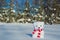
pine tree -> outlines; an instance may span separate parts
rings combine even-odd
[[[15,20],[15,14],[14,5],[15,7],[14,1],[16,0],[10,0],[9,7],[10,5],[10,8],[8,12],[9,16],[9,22],[13,22],[13,17]]]
[[[60,15],[60,6],[59,6],[60,4],[58,3],[59,0],[54,0],[53,7],[55,12],[54,13],[55,13],[55,17],[56,17],[56,23],[60,23],[60,21],[58,21],[59,19],[58,18],[60,18],[59,14]],[[57,18],[57,17],[59,17]]]
[[[29,0],[26,0],[25,5],[25,10],[23,11],[30,12],[30,7]]]

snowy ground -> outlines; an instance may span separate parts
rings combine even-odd
[[[32,24],[0,24],[0,40],[59,40],[60,38],[60,24],[47,25],[44,26],[45,36],[45,38],[43,39],[36,39],[32,38],[32,34],[31,34],[33,30],[33,28]]]

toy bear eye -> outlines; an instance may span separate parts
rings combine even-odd
[[[37,28],[37,25],[36,26]]]

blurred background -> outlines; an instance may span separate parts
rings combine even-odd
[[[38,21],[42,21],[46,23],[44,24],[60,24],[60,0],[0,0],[0,22],[7,23],[32,23]]]
[[[32,23],[39,21],[41,22],[41,21],[45,23],[43,31],[44,31],[44,39],[40,39],[41,40],[59,40],[60,38],[60,0],[0,0],[0,40],[40,40],[38,39],[36,39],[32,38],[32,32],[34,28]],[[51,25],[45,25],[47,24],[53,24]]]

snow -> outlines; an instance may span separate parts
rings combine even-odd
[[[12,24],[8,23],[9,24],[6,23],[2,24],[4,23],[1,24],[0,22],[0,40],[59,40],[60,38],[60,24],[47,25],[44,26],[44,32],[45,32],[44,36],[45,34],[44,39],[38,39],[32,38],[32,34],[31,34],[33,30],[33,24],[28,23],[24,24],[20,23],[10,23]]]
[[[45,40],[59,40],[60,38],[59,39],[60,35],[60,24],[54,24],[52,25],[45,25],[45,30],[44,28],[45,34]]]

